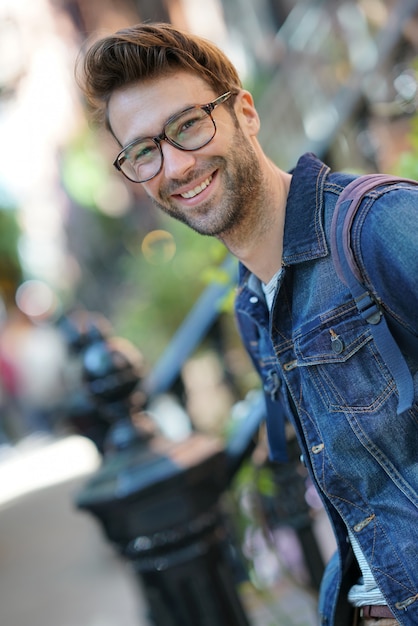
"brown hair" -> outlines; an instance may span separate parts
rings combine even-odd
[[[121,30],[94,43],[87,51],[82,61],[82,76],[78,75],[78,81],[93,115],[100,122],[106,121],[106,111],[109,98],[115,90],[134,82],[166,75],[174,69],[186,70],[198,75],[208,82],[215,92],[220,94],[230,90],[235,91],[241,89],[241,82],[236,69],[223,52],[214,44],[202,38],[180,30],[166,23],[142,24]]]

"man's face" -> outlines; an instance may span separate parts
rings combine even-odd
[[[258,160],[252,143],[258,130],[258,119],[250,97],[241,91],[235,98],[234,116],[225,104],[218,106],[212,114],[217,130],[214,139],[203,148],[190,152],[179,150],[163,140],[161,144],[163,155],[163,166],[157,176],[143,184],[147,193],[156,205],[171,216],[183,222],[201,234],[223,237],[243,220],[250,207],[261,194],[262,178]],[[139,137],[154,137],[161,133],[165,123],[171,116],[190,106],[209,103],[221,94],[215,93],[207,83],[197,76],[186,72],[177,72],[165,77],[134,84],[114,92],[109,102],[109,120],[113,131],[121,145],[125,146]]]

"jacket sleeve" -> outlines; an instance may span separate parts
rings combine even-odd
[[[372,203],[369,198],[362,202],[370,202],[370,207],[360,218],[363,222],[352,233],[354,244],[357,248],[356,256],[360,269],[368,287],[377,298],[382,301],[382,307],[413,335],[418,336],[418,187],[403,183],[394,187],[387,187]]]

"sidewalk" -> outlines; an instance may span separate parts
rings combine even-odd
[[[60,442],[50,441],[36,441],[7,455],[0,456],[0,622],[2,626],[148,626],[146,615],[146,603],[138,581],[131,572],[129,563],[122,559],[106,541],[94,519],[87,514],[76,510],[73,505],[75,495],[85,483],[87,476],[97,468],[99,460],[92,446],[82,438],[71,437]],[[258,592],[247,583],[240,589],[252,626],[317,626],[316,599],[307,591],[283,576],[269,591]]]

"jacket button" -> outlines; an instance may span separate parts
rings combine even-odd
[[[334,353],[339,354],[343,352],[344,348],[344,344],[342,340],[339,335],[333,335],[335,336],[331,336],[331,346]]]

